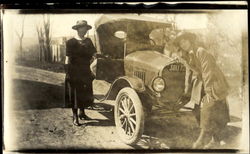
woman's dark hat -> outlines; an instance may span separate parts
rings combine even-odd
[[[178,46],[178,45],[180,41],[180,40],[185,39],[186,39],[192,42],[195,41],[196,37],[196,35],[190,32],[182,32],[178,33],[173,43],[174,43],[174,45]]]
[[[72,29],[76,30],[81,27],[87,27],[89,31],[92,27],[93,26],[88,25],[86,20],[80,20],[76,22],[76,25],[72,26]]]

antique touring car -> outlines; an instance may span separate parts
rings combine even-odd
[[[115,110],[114,114],[117,131],[121,139],[128,144],[135,144],[140,138],[144,129],[144,123],[145,117],[151,112],[153,105],[162,105],[165,109],[173,111],[179,98],[183,95],[185,78],[185,67],[177,59],[173,59],[163,54],[164,43],[160,43],[156,39],[160,37],[159,35],[154,36],[157,31],[160,32],[167,28],[171,28],[172,24],[165,22],[142,16],[135,16],[103,15],[95,24],[96,31],[97,49],[99,52],[97,57],[96,76],[96,80],[104,80],[112,84],[104,99],[105,100],[115,100]]]
[[[140,138],[144,130],[145,117],[149,116],[152,109],[155,105],[160,106],[165,109],[174,112],[179,98],[183,95],[185,78],[185,67],[176,59],[170,58],[163,53],[164,44],[157,33],[162,33],[164,29],[169,28],[171,29],[172,24],[143,16],[136,15],[138,16],[103,15],[95,24],[95,42],[97,50],[96,80],[104,80],[112,84],[103,100],[115,100],[115,109],[114,114],[117,131],[121,139],[128,144],[135,144]]]

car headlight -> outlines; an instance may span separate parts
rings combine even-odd
[[[160,77],[156,77],[153,82],[153,86],[152,84],[154,90],[157,92],[159,92],[163,91],[165,87],[165,83],[164,79]]]

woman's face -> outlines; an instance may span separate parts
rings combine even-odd
[[[78,34],[80,37],[84,37],[86,34],[88,30],[88,28],[86,27],[81,27],[77,29]]]
[[[191,49],[191,44],[189,40],[185,39],[181,39],[179,43],[179,47],[177,51],[178,51],[178,56],[187,62],[189,61],[189,54],[188,54]]]
[[[181,49],[182,50],[188,52],[191,50],[191,42],[189,40],[185,39],[181,39],[179,43],[179,45]]]
[[[187,62],[189,61],[189,57],[188,52],[181,49],[179,49],[178,54],[177,53],[178,57],[179,57]]]

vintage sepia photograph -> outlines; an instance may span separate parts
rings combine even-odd
[[[7,152],[15,152],[29,150],[142,150],[172,150],[176,149],[197,150],[230,150],[241,153],[249,153],[249,115],[248,50],[248,10],[197,10],[150,13],[102,13],[98,12],[80,13],[41,13],[24,13],[20,10],[5,9],[2,13],[3,39],[2,67],[3,77],[3,150]]]

